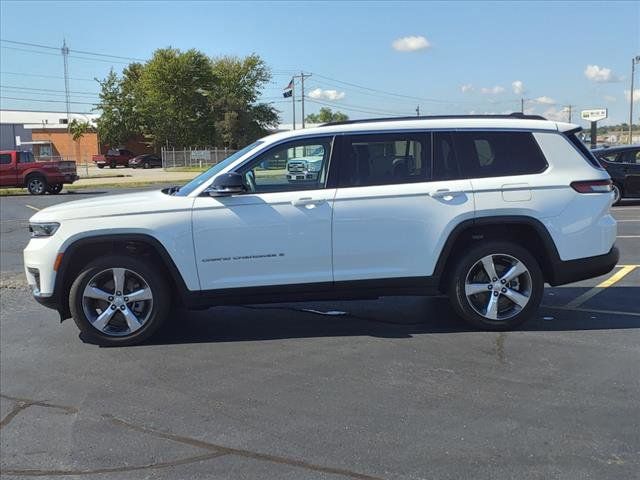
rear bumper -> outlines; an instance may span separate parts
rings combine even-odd
[[[66,173],[62,174],[52,175],[47,177],[47,183],[51,185],[52,184],[69,184],[79,180],[80,177],[75,173]]]
[[[549,280],[550,285],[555,286],[571,283],[606,274],[613,270],[619,259],[619,251],[617,247],[613,246],[609,252],[603,255],[596,256],[565,261],[559,261],[555,262],[553,270],[553,279]]]

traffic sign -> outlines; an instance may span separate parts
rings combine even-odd
[[[605,107],[601,109],[597,109],[583,110],[581,112],[581,118],[586,121],[595,122],[602,120],[608,117],[608,111]]]

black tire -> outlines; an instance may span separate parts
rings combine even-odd
[[[160,328],[167,318],[171,309],[171,292],[164,272],[153,265],[132,257],[123,255],[112,255],[97,259],[84,266],[71,286],[69,301],[70,311],[75,322],[86,340],[102,346],[126,346],[138,344],[149,338]],[[147,314],[147,318],[139,329],[130,334],[108,334],[93,326],[85,311],[83,294],[88,283],[102,272],[121,267],[143,278],[152,292],[152,302]],[[115,307],[115,312],[108,323],[123,321],[124,317]],[[123,300],[127,300],[125,287],[121,293]],[[104,310],[107,310],[109,302],[105,302]]]
[[[63,184],[59,183],[57,184],[52,184],[47,187],[47,192],[50,194],[58,194],[62,191],[63,187]]]
[[[623,197],[623,191],[621,187],[621,186],[616,183],[614,183],[612,187],[613,189],[614,195],[614,199],[612,203],[614,205],[619,205]]]
[[[150,167],[149,162],[146,162],[146,160],[143,164],[143,168],[146,169],[148,169]]]
[[[448,292],[451,304],[458,315],[469,324],[479,329],[495,331],[511,330],[525,322],[537,311],[543,295],[544,283],[543,275],[538,263],[530,252],[516,244],[509,242],[487,241],[482,244],[472,248],[465,252],[459,252],[461,258],[455,265],[450,279]],[[523,264],[528,273],[517,277],[513,282],[518,284],[517,288],[510,281],[505,285],[501,284],[500,276],[507,271],[507,267],[500,264],[501,260],[505,263],[509,257]],[[491,295],[495,295],[498,299],[498,308],[502,304],[505,308],[504,319],[492,319],[479,312],[478,305],[487,305],[485,313],[489,311],[488,304]],[[496,282],[491,290],[484,291],[467,297],[465,287],[468,276],[475,275],[481,275],[479,281],[474,279],[472,283],[480,285],[486,281],[488,289],[490,283]],[[481,277],[487,273],[485,268],[480,269],[478,262],[490,255],[496,255],[491,259],[496,261],[496,280]],[[514,291],[528,296],[528,302],[522,307],[511,301],[502,292],[510,292]],[[496,288],[501,291],[496,294]]]
[[[97,167],[100,169],[104,168],[105,165],[103,164],[97,164]]]
[[[37,174],[33,174],[26,178],[26,187],[30,194],[35,195],[42,195],[46,193],[48,186],[46,178],[41,175]]]
[[[114,169],[118,166],[115,164],[117,163],[113,162],[109,164],[109,168]]]

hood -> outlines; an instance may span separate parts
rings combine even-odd
[[[88,199],[66,202],[43,209],[29,219],[33,222],[38,222],[77,219],[136,214],[142,214],[146,212],[157,212],[163,210],[165,205],[167,210],[177,206],[171,201],[177,198],[165,194],[158,190],[124,194],[99,196]]]

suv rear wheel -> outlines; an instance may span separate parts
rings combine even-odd
[[[541,301],[544,285],[543,275],[538,264],[529,251],[515,244],[507,242],[488,241],[465,252],[455,266],[449,290],[450,300],[456,312],[471,325],[483,329],[500,331],[514,328],[526,321],[537,309]]]
[[[140,343],[151,336],[163,324],[170,310],[171,294],[163,272],[132,257],[115,255],[95,260],[84,267],[70,289],[70,309],[75,323],[91,342],[106,346],[122,346]]]

